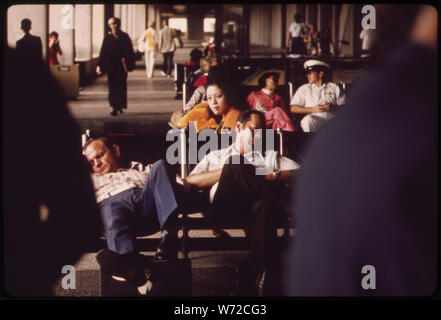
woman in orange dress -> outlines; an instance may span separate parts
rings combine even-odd
[[[190,121],[196,121],[196,127],[197,133],[206,128],[216,129],[216,132],[227,131],[232,130],[241,111],[231,105],[231,91],[229,88],[228,82],[224,80],[218,80],[207,85],[207,102],[203,102],[197,105],[181,118],[178,123],[178,127],[182,128],[187,127]]]

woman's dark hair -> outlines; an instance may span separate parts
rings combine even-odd
[[[294,21],[298,23],[302,22],[302,15],[298,13],[297,12],[294,16]]]
[[[277,83],[280,77],[280,74],[277,72],[268,72],[266,73],[265,73],[259,78],[258,83],[259,89],[261,89],[265,87],[266,85],[266,79],[271,78],[269,77],[274,77],[274,79]]]
[[[231,84],[227,79],[215,79],[214,81],[208,82],[208,78],[207,81],[207,90],[209,86],[216,86],[220,89],[221,89],[225,96],[226,101],[229,107],[234,106],[234,98],[233,100],[234,92],[234,88]]]
[[[201,50],[197,48],[194,48],[190,53],[190,61],[195,62],[193,63],[199,64],[200,59],[202,58],[203,54]]]
[[[49,37],[54,36],[58,39],[59,35],[56,31],[54,31],[50,33],[49,36]]]
[[[388,55],[408,38],[410,31],[421,8],[421,5],[416,5],[406,4],[404,5],[375,5],[376,11],[376,21],[375,38],[372,50],[372,56],[377,63],[381,63]]]

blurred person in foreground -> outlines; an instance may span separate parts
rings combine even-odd
[[[20,53],[21,55],[26,56],[37,57],[38,59],[42,59],[42,44],[40,36],[35,36],[30,33],[30,31],[32,28],[32,23],[30,19],[26,18],[21,21],[21,30],[23,31],[24,35],[20,40],[16,41],[16,52]]]
[[[6,294],[13,297],[45,297],[54,295],[53,287],[58,278],[68,276],[62,272],[64,265],[74,265],[77,260],[87,249],[98,245],[100,227],[99,214],[87,168],[81,155],[81,145],[79,129],[69,113],[59,87],[50,74],[46,64],[37,56],[32,57],[24,53],[6,48],[4,56],[4,101],[4,163],[3,167],[4,199],[3,224],[4,238],[4,277]]]
[[[297,230],[286,271],[289,275],[285,294],[291,296],[430,296],[437,289],[437,254],[439,250],[437,243],[439,190],[438,123],[438,110],[437,13],[434,7],[425,5],[377,6],[377,38],[375,54],[377,64],[353,92],[345,109],[336,117],[324,125],[309,148],[299,180],[295,197]]]

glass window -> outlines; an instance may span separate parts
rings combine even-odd
[[[203,23],[203,32],[206,33],[214,33],[215,31],[215,27],[216,19],[214,18],[204,18]]]
[[[170,18],[169,21],[169,28],[174,29],[178,29],[183,33],[187,33],[187,18]]]

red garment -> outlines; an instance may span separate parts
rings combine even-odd
[[[196,79],[193,85],[195,87],[204,86],[207,82],[207,75],[203,74],[205,75],[202,75]]]
[[[48,53],[49,65],[57,65],[59,64],[58,59],[58,54],[62,54],[61,48],[57,45],[53,45],[52,47],[49,47]]]
[[[271,110],[265,113],[266,124],[267,128],[272,128],[270,129],[276,130],[279,128],[284,131],[288,131],[292,132],[296,131],[294,126],[292,122],[289,117],[284,110],[279,107],[276,107]]]
[[[266,122],[267,127],[275,130],[278,128],[285,131],[295,131],[295,127],[287,114],[285,110],[285,105],[284,101],[280,95],[273,93],[269,95],[264,93],[262,90],[251,92],[247,99],[247,101],[251,108],[255,110],[259,110],[258,105],[265,110],[266,110],[265,114]]]

